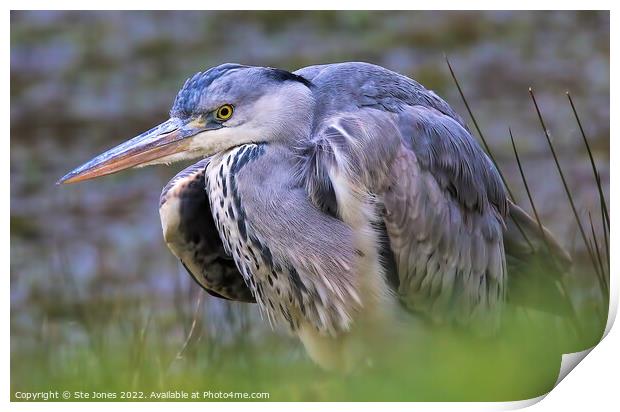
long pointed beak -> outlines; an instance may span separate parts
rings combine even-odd
[[[62,184],[74,183],[110,174],[129,168],[141,165],[170,155],[188,150],[189,141],[185,138],[200,132],[200,130],[192,128],[181,119],[172,118],[140,135],[129,140],[107,151],[75,169],[61,178],[57,183]]]

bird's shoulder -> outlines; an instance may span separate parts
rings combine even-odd
[[[404,75],[374,64],[362,62],[345,62],[339,63],[311,66],[300,69],[294,73],[312,82],[313,93],[316,101],[316,110],[315,117],[321,119],[334,112],[349,111],[366,108],[373,108],[384,111],[397,113],[408,107],[417,105],[432,108],[452,118],[467,129],[465,122],[442,98],[413,79]]]

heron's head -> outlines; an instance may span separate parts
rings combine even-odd
[[[225,64],[197,74],[187,80],[177,95],[171,110],[169,119],[149,130],[107,151],[72,171],[60,179],[59,183],[72,183],[105,175],[129,168],[209,156],[246,143],[293,140],[298,134],[309,133],[312,117],[312,95],[309,81],[304,78],[280,69],[244,66],[235,64]]]

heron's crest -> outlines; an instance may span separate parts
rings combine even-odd
[[[263,67],[255,67],[232,63],[226,63],[203,72],[199,72],[187,79],[176,97],[171,110],[171,117],[187,117],[194,113],[200,112],[211,109],[209,102],[225,101],[230,102],[235,101],[239,102],[254,97],[260,96],[272,83],[283,83],[289,81],[299,82],[307,87],[311,87],[311,82],[301,76],[282,69]]]

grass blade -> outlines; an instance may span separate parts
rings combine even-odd
[[[511,129],[509,127],[509,133],[513,150],[517,163],[520,174],[522,180],[537,223],[546,248],[554,261],[556,260],[555,255],[554,255],[550,246],[541,221],[526,178]],[[568,309],[576,331],[579,336],[583,336],[583,330],[580,324],[575,308],[562,278],[561,277],[557,279],[558,285],[563,294],[566,298]]]
[[[598,267],[595,256],[589,243],[582,223],[578,213],[570,190],[567,183],[556,152],[543,118],[532,88],[529,88],[529,93],[535,107],[537,115],[544,133],[548,145],[552,154],[555,164],[560,176],[563,186],[576,221],[580,233],[587,250],[588,254],[598,275]]]
[[[543,240],[551,256],[553,256],[552,251],[550,247],[546,236],[536,207],[528,184],[516,146],[511,128],[509,128],[509,134],[513,150],[517,163],[521,178],[523,182],[530,205],[531,206]]]
[[[465,106],[474,125],[478,133],[483,144],[485,150],[488,154],[495,167],[498,171],[501,179],[505,186],[512,200],[516,200],[508,184],[506,179],[498,165],[494,155],[483,134],[464,94],[450,62],[447,55],[444,55],[445,59],[449,69],[451,76],[454,81],[457,88]]]
[[[470,117],[479,135],[485,149],[499,174],[502,181],[507,191],[510,198],[511,199],[516,202],[516,198],[511,190],[509,185],[498,164],[479,126],[476,118],[471,109],[466,97],[463,92],[459,82],[454,71],[447,55],[444,55],[447,64],[452,77]],[[535,250],[533,245],[520,225],[515,221],[515,225],[526,242],[533,251]]]
[[[586,147],[589,158],[595,179],[596,181],[600,199],[603,210],[604,217],[608,223],[610,219],[608,209],[602,187],[600,176],[595,163],[589,142],[586,135],[579,116],[576,109],[572,98],[569,92],[567,90],[566,94],[570,104],[571,108],[576,120],[582,136],[582,138]]]
[[[605,259],[608,270],[608,273],[610,273],[609,269],[610,265],[609,242],[609,221],[604,218],[604,213],[603,209],[604,205],[604,199],[601,198],[600,201],[601,212],[601,216],[603,216],[602,222],[603,226],[603,232],[605,249],[606,255],[606,259]]]
[[[571,94],[567,90],[566,95],[569,101],[572,111],[577,123],[585,146],[587,151],[598,191],[603,227],[604,242],[607,266],[609,266],[609,242],[608,235],[610,218],[599,172],[596,165],[589,142],[572,98]]]
[[[596,253],[597,260],[599,265],[602,276],[602,281],[603,279],[607,291],[608,287],[607,277],[604,266],[603,261],[601,257],[599,246],[599,242],[598,242],[593,223],[591,213],[588,213],[590,226],[592,237],[593,243],[593,247]],[[603,295],[606,296],[608,295]]]

